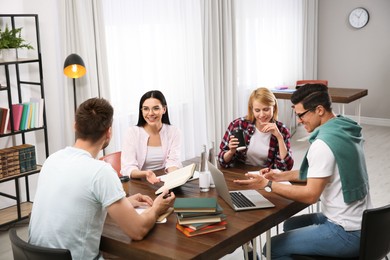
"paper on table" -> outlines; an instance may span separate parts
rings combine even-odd
[[[169,208],[164,214],[160,215],[156,222],[157,223],[166,223],[167,221],[166,217],[170,215],[173,212],[173,208]],[[135,208],[135,209],[138,214],[142,214],[142,212],[146,209],[148,208],[146,207],[142,207],[144,206],[140,207]]]
[[[288,181],[281,181],[277,183],[281,183],[286,184],[288,185],[290,185],[292,184]],[[260,174],[260,172],[258,171],[250,171],[247,173],[254,174]],[[282,172],[278,169],[271,169],[276,172]]]

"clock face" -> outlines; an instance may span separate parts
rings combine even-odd
[[[369,19],[369,14],[367,10],[363,8],[359,7],[360,8],[354,8],[356,9],[352,10],[349,16],[349,22],[353,27],[358,29],[362,28],[368,23]]]

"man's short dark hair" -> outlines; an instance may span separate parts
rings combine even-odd
[[[113,108],[108,101],[102,98],[90,98],[82,103],[78,108],[76,112],[75,123],[76,139],[80,138],[80,139],[92,141],[94,143],[100,139],[106,132],[111,126],[113,121]]]
[[[296,90],[291,97],[291,102],[295,105],[302,102],[303,108],[307,109],[311,109],[315,108],[319,105],[323,106],[327,111],[332,111],[332,103],[331,98],[328,92],[328,87],[323,84],[305,84]]]

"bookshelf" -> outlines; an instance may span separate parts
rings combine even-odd
[[[0,141],[4,140],[6,148],[27,143],[27,140],[40,140],[40,146],[35,145],[36,152],[38,155],[38,149],[44,149],[45,158],[49,156],[48,139],[48,134],[46,120],[43,74],[41,52],[39,29],[39,20],[37,14],[0,14],[0,25],[4,27],[6,23],[11,28],[16,28],[23,27],[22,35],[27,34],[34,39],[31,43],[24,37],[28,42],[34,46],[34,50],[29,52],[31,56],[20,58],[20,56],[14,60],[5,61],[0,57],[0,97],[2,107],[8,109],[10,129],[7,129],[0,133]],[[10,199],[15,201],[15,205],[0,209],[0,226],[7,225],[28,218],[31,212],[32,204],[30,197],[29,176],[40,172],[41,167],[39,164],[36,169],[14,175],[4,176],[0,179],[0,184],[8,182],[14,182],[14,193],[10,194],[4,192],[0,192],[0,196]],[[40,112],[40,124],[34,123],[28,127],[20,128],[15,125],[13,114],[13,104],[21,104],[30,102],[32,95],[42,101]],[[24,179],[25,185],[20,185],[20,179]],[[22,195],[23,188],[25,191],[25,201]]]

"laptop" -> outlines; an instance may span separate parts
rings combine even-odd
[[[208,168],[210,172],[214,182],[216,188],[218,193],[233,210],[238,211],[267,208],[275,207],[275,205],[268,200],[255,190],[243,190],[229,191],[223,173],[217,168],[212,164],[208,161]]]

